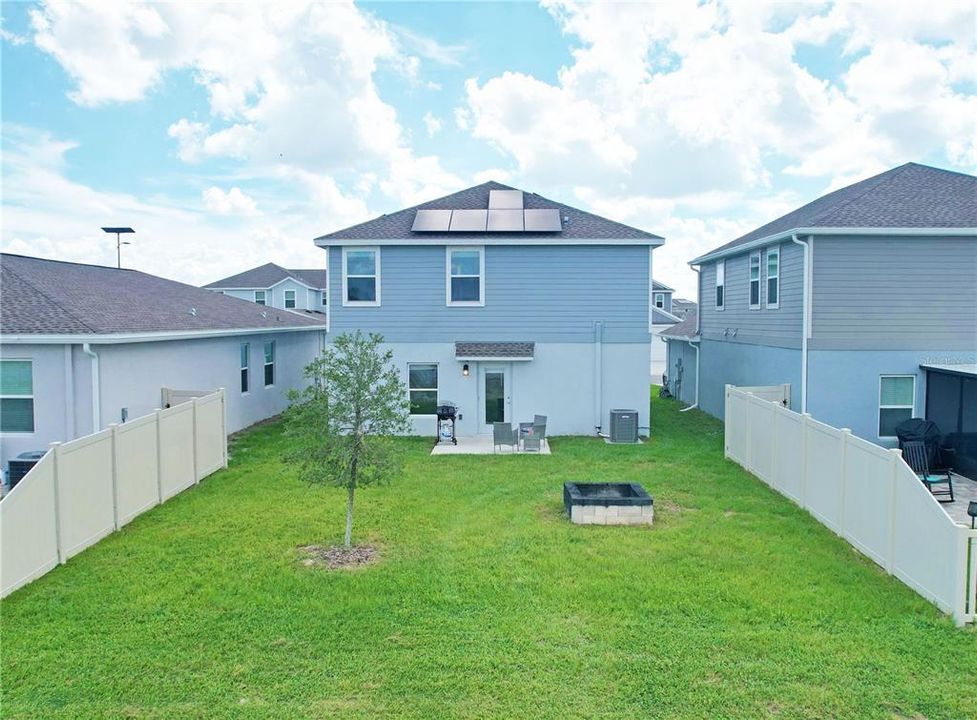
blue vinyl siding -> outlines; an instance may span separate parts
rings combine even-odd
[[[592,342],[594,321],[604,322],[603,342],[650,342],[649,321],[650,252],[648,246],[485,246],[485,307],[446,307],[445,246],[385,246],[380,249],[381,307],[342,307],[342,248],[329,249],[331,317],[331,333],[357,329],[382,333],[389,342],[451,342],[459,340],[532,340],[538,342]]]

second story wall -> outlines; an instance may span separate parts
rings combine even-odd
[[[648,246],[513,246],[487,245],[484,249],[485,279],[484,307],[448,307],[446,300],[446,250],[442,246],[385,246],[380,249],[380,307],[343,307],[342,247],[329,248],[330,326],[332,333],[356,330],[379,332],[390,342],[430,342],[528,340],[539,342],[592,342],[595,320],[604,322],[604,342],[650,342],[649,324],[651,253]]]
[[[803,311],[803,249],[790,241],[773,246],[780,250],[779,296],[776,308],[770,307],[768,300],[768,254],[771,247],[763,248],[760,254],[759,303],[751,307],[750,296],[750,252],[725,258],[724,304],[722,309],[717,308],[716,299],[717,261],[702,264],[700,272],[700,330],[704,338],[709,339],[792,348],[800,348]]]

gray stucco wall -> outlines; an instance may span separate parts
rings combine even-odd
[[[820,349],[917,350],[941,349],[963,351],[977,349],[977,238],[934,238],[818,237],[814,239],[813,266],[813,331],[810,347]]]
[[[650,342],[649,316],[651,255],[649,246],[485,246],[485,307],[446,307],[445,245],[433,246],[387,246],[380,248],[381,307],[342,307],[342,247],[329,248],[331,332],[337,333],[358,329],[381,333],[390,342],[428,342],[528,340],[539,342],[589,342],[593,334],[593,321],[604,321],[604,342],[645,343]],[[647,364],[642,377],[647,381]]]
[[[669,380],[669,389],[680,401],[687,405],[695,403],[697,351],[685,340],[670,339],[667,343],[667,368],[666,373]],[[680,375],[678,364],[681,363],[682,370]]]
[[[768,346],[708,340],[703,339],[700,344],[700,373],[699,404],[701,409],[719,418],[724,418],[725,385],[753,386],[776,385],[787,383],[791,384],[791,408],[799,411],[801,406],[800,395],[801,355],[799,350]]]

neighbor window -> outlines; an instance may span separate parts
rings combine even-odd
[[[775,308],[779,307],[779,248],[772,248],[767,251],[767,299],[766,303],[768,308]]]
[[[328,300],[328,292],[324,290],[320,292],[320,303],[323,307],[327,306]]]
[[[410,415],[435,415],[438,398],[438,365],[434,363],[408,363],[408,378]]]
[[[254,303],[261,305],[266,305],[266,292],[263,290],[255,290],[254,293]]]
[[[264,342],[264,386],[269,386],[274,385],[275,379],[275,341]]]
[[[448,272],[447,283],[448,305],[479,306],[484,305],[484,265],[482,248],[449,248],[447,250]]]
[[[344,248],[343,252],[344,256],[343,276],[344,282],[344,305],[361,305],[376,306],[380,305],[379,270],[379,250],[375,248]]]
[[[716,262],[716,309],[724,309],[724,295],[725,273],[725,260],[720,260]]]
[[[760,307],[761,259],[760,252],[750,254],[749,273],[749,305],[752,310]]]
[[[654,293],[654,306],[660,309],[664,309],[665,301],[665,293]]]
[[[284,307],[287,309],[294,309],[296,306],[296,290],[284,290]]]
[[[879,438],[892,438],[896,437],[895,427],[914,416],[915,375],[882,375],[880,379],[879,422]]]
[[[242,394],[249,392],[249,379],[250,343],[242,343],[240,346],[240,385]]]
[[[34,407],[32,373],[32,360],[1,360],[0,365],[0,432],[19,433],[34,433]]]

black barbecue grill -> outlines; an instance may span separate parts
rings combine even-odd
[[[457,406],[452,402],[446,401],[436,407],[436,414],[438,422],[438,442],[451,442],[457,446],[457,441],[455,427],[457,412]]]

